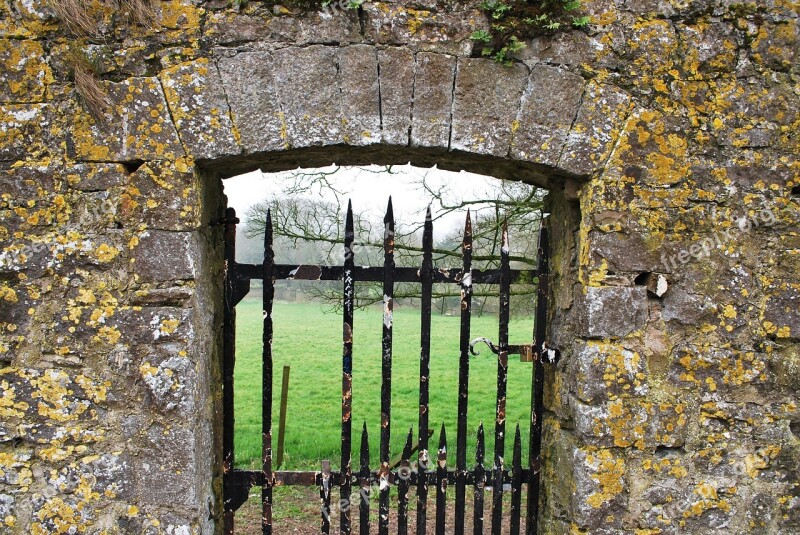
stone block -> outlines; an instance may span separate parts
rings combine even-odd
[[[517,126],[515,122],[519,105],[528,77],[528,68],[521,64],[514,64],[508,67],[489,59],[464,58],[459,60],[457,69],[454,95],[451,149],[505,157],[508,153],[512,132]]]
[[[643,327],[647,319],[647,296],[645,287],[588,287],[585,294],[577,305],[580,319],[579,331],[580,335],[590,338],[622,338]]]
[[[285,127],[290,146],[295,148],[340,143],[342,138],[341,101],[336,48],[315,45],[304,48],[288,48],[277,50],[273,55],[275,71],[281,74],[276,79],[276,89],[282,111],[285,115]]]
[[[285,147],[288,142],[275,85],[275,78],[272,52],[257,52],[240,52],[232,57],[223,57],[218,62],[221,79],[231,110],[233,121],[240,136],[242,146],[247,153],[253,153],[280,150]]]
[[[384,49],[379,49],[377,53],[379,69],[381,119],[382,117],[382,139],[385,144],[406,146],[410,144],[411,120],[415,73],[415,58],[413,53],[406,48],[398,47],[391,47]]]
[[[577,395],[583,402],[590,403],[604,399],[614,399],[622,397],[642,396],[647,394],[649,390],[646,379],[648,373],[646,360],[635,351],[630,350],[619,344],[594,341],[589,341],[577,351]]]
[[[57,153],[58,129],[54,119],[53,110],[49,104],[2,104],[0,108],[0,161],[40,160]]]
[[[472,52],[473,43],[470,37],[474,31],[486,27],[485,19],[482,13],[476,10],[464,11],[449,11],[421,9],[392,2],[368,2],[363,4],[365,34],[368,41],[384,45],[405,45],[416,51],[427,51],[467,57]]]
[[[194,268],[194,259],[197,252],[194,238],[192,234],[187,232],[173,232],[158,230],[151,230],[140,234],[133,251],[134,267],[140,283],[190,279],[196,276]]]
[[[558,162],[568,134],[576,115],[583,91],[584,81],[580,76],[559,68],[539,65],[533,67],[520,106],[511,143],[511,153],[515,158],[555,166]],[[507,105],[512,105],[513,101],[509,100]]]
[[[445,55],[429,53],[417,53],[416,58],[416,67],[412,113],[411,145],[425,147],[444,147],[449,146],[451,118],[453,102],[453,82],[455,75],[456,61],[455,57]]]
[[[13,102],[17,103],[30,102],[44,102],[48,84],[53,82],[52,73],[49,66],[45,60],[46,54],[41,42],[32,40],[18,40],[0,39],[0,93],[0,102]]]
[[[103,84],[107,94],[111,107],[101,120],[96,120],[84,110],[79,113],[73,126],[70,141],[71,149],[77,160],[97,162],[127,162],[141,160],[175,159],[185,155],[172,121],[160,82],[156,77],[146,78],[131,78],[118,83],[107,82]]]
[[[216,65],[205,58],[196,61],[182,64],[167,69],[160,74],[165,94],[176,129],[187,152],[197,160],[206,160],[239,154],[241,151],[230,115],[230,111]]]
[[[765,302],[762,327],[770,335],[784,339],[795,339],[800,338],[800,284],[794,284],[786,282],[771,290]]]
[[[631,110],[630,95],[615,87],[591,82],[586,87],[577,116],[568,134],[559,159],[558,166],[568,172],[580,175],[589,174],[602,168],[605,164],[619,136],[625,121]]]
[[[379,142],[381,138],[381,115],[378,73],[378,64],[375,47],[366,45],[352,45],[338,50],[338,65],[341,94],[342,141],[351,146],[367,145]]]

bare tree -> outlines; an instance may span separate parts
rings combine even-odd
[[[338,265],[343,261],[343,238],[346,207],[346,192],[337,185],[334,179],[344,168],[334,167],[326,170],[298,171],[292,173],[282,195],[270,198],[252,207],[246,214],[246,236],[259,236],[263,234],[267,208],[271,210],[274,236],[295,253],[304,252],[293,259],[282,258],[280,250],[276,250],[278,262]],[[430,199],[434,212],[434,222],[455,213],[471,211],[473,226],[473,266],[482,269],[497,267],[499,263],[502,227],[507,224],[512,238],[510,259],[518,267],[529,268],[536,265],[536,249],[544,191],[525,183],[497,180],[488,190],[478,193],[458,192],[446,183],[436,183],[427,172],[417,184],[421,193]],[[359,264],[377,265],[382,260],[383,224],[363,212],[354,212],[355,236],[355,253]],[[396,263],[400,266],[419,266],[422,254],[421,237],[424,220],[410,225],[398,223],[395,236]],[[454,230],[434,244],[434,263],[441,267],[456,267],[460,265],[462,233]],[[336,285],[314,284],[304,290],[313,297],[324,300],[335,308],[339,306],[341,289]],[[365,307],[382,300],[381,288],[367,283],[357,285],[356,306]],[[472,294],[478,300],[476,309],[480,314],[489,299],[498,296],[496,287],[478,285]],[[411,302],[420,296],[418,284],[397,284],[395,295],[397,300]],[[436,285],[433,297],[442,299],[443,309],[447,299],[459,297],[458,290],[451,285]],[[359,169],[364,172],[393,174],[398,171],[391,167]],[[533,288],[524,286],[513,289],[515,295],[529,295]]]

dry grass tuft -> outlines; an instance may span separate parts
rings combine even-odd
[[[119,10],[127,12],[129,19],[135,23],[148,28],[152,28],[156,22],[157,14],[153,0],[114,0]]]
[[[93,0],[49,0],[49,4],[57,16],[67,28],[69,32],[75,35],[88,35],[93,36],[98,34],[98,29],[99,23],[92,13]]]
[[[92,64],[89,58],[81,50],[73,50],[69,55],[69,60],[71,67],[71,71],[76,90],[83,104],[96,120],[101,121],[105,121],[105,115],[110,109],[112,104],[97,74],[97,70]]]

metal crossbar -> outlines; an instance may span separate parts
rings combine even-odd
[[[268,211],[264,239],[264,259],[261,265],[235,263],[236,213],[231,207],[226,211],[223,347],[223,427],[224,533],[234,534],[234,512],[246,501],[251,487],[261,487],[262,534],[272,534],[273,488],[286,485],[318,486],[322,505],[319,532],[329,534],[332,490],[337,486],[342,503],[351,503],[354,493],[359,502],[359,533],[370,534],[369,499],[360,499],[378,486],[378,534],[390,534],[390,489],[397,487],[397,521],[391,532],[405,535],[408,531],[409,490],[416,489],[416,534],[428,533],[428,507],[430,486],[435,489],[435,534],[444,534],[448,487],[455,486],[455,534],[465,534],[466,489],[473,486],[474,534],[484,533],[485,487],[492,488],[491,534],[501,534],[503,523],[503,495],[509,488],[511,493],[508,527],[510,535],[520,535],[523,484],[527,491],[525,534],[537,534],[542,420],[544,363],[556,363],[560,354],[545,342],[547,309],[549,250],[547,230],[543,222],[539,242],[537,270],[515,270],[510,268],[508,227],[503,228],[499,269],[472,269],[472,220],[468,211],[462,241],[462,266],[458,268],[435,268],[433,262],[433,224],[429,208],[423,230],[423,256],[420,268],[396,267],[394,257],[394,216],[390,199],[384,220],[384,262],[382,267],[356,267],[352,246],[355,238],[352,207],[348,204],[344,241],[345,253],[342,266],[288,265],[274,263],[272,218]],[[341,281],[343,285],[343,320],[341,454],[339,471],[331,470],[329,461],[324,460],[320,471],[272,471],[272,400],[273,372],[272,351],[274,283],[280,279]],[[260,472],[234,469],[234,384],[236,304],[248,293],[251,280],[262,280],[264,319],[262,365],[262,467]],[[359,466],[355,473],[352,466],[352,379],[355,290],[356,282],[383,282],[384,310],[381,359],[381,421],[378,466],[372,469],[366,423],[362,427]],[[429,452],[430,425],[428,408],[430,383],[432,284],[458,284],[461,291],[461,319],[455,467],[449,470],[446,428],[441,425],[436,458]],[[390,441],[391,434],[392,324],[394,286],[399,282],[421,284],[421,302],[418,443],[413,447],[413,429],[409,430],[399,462],[391,462]],[[482,423],[478,428],[475,464],[470,470],[466,457],[470,356],[477,342],[485,342],[497,357],[497,384],[494,450],[490,469],[485,466],[485,435]],[[522,361],[532,361],[529,460],[528,467],[522,467],[520,425],[516,425],[510,470],[504,458],[506,430],[506,397],[509,354],[518,353]],[[508,332],[511,284],[537,283],[535,328],[531,345],[509,345]],[[485,338],[470,339],[472,289],[474,284],[499,285],[499,332],[497,345]],[[352,506],[339,510],[339,533],[350,535]]]

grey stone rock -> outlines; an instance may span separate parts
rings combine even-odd
[[[133,253],[135,267],[139,282],[159,282],[164,281],[190,279],[195,276],[193,260],[196,253],[196,248],[192,234],[187,232],[173,232],[157,230],[144,232],[139,238],[139,242]]]
[[[276,51],[273,56],[276,74],[275,82],[281,108],[285,116],[285,126],[290,146],[294,147],[315,146],[338,143],[342,140],[342,125],[340,116],[341,104],[336,48],[316,45],[304,48],[287,48]]]
[[[383,49],[378,49],[378,56],[380,91],[380,100],[383,143],[406,146],[410,144],[411,120],[415,73],[415,58],[413,53],[406,48],[398,47],[390,47]]]
[[[218,63],[221,79],[230,105],[232,118],[241,137],[241,142],[245,151],[249,153],[277,150],[284,148],[287,142],[282,113],[275,88],[273,58],[271,52],[241,52],[232,57],[221,58]]]
[[[394,2],[368,2],[363,4],[365,33],[366,39],[377,44],[394,45],[405,45],[416,51],[426,51],[463,56],[469,55],[474,47],[470,36],[474,31],[486,27],[485,17],[477,10],[448,12],[440,10],[417,9]]]
[[[450,137],[450,128],[453,100],[453,82],[455,75],[456,59],[451,56],[423,52],[416,55],[416,72],[415,77],[412,116],[411,142],[413,146],[430,147],[437,147],[448,146]]]
[[[791,285],[787,284],[784,289],[776,289],[774,293],[767,298],[765,305],[763,317],[765,322],[768,322],[772,325],[766,325],[768,334],[774,335],[780,338],[791,338],[795,339],[800,338],[800,289]]]
[[[88,161],[102,161],[129,162],[138,160],[175,159],[185,155],[175,128],[170,118],[170,114],[162,87],[157,78],[148,78],[131,78],[118,83],[104,83],[111,108],[102,121],[87,119],[87,124],[73,127],[72,140],[76,159]]]
[[[161,78],[174,122],[182,143],[190,155],[199,160],[207,160],[240,154],[241,150],[238,144],[231,119],[229,107],[216,65],[208,60],[200,60],[181,64],[162,71]]]
[[[589,237],[591,245],[590,249],[594,265],[598,265],[605,259],[608,271],[619,272],[630,272],[636,274],[643,272],[664,272],[666,269],[662,260],[662,253],[659,249],[653,250],[641,235],[635,233],[605,232],[592,231]],[[625,214],[615,212],[618,222],[626,218]]]
[[[582,344],[576,355],[576,362],[578,378],[577,383],[577,395],[583,402],[592,403],[598,400],[642,396],[646,395],[649,390],[646,380],[647,375],[647,360],[636,352],[616,345],[606,344],[590,344]]]
[[[0,146],[0,161],[33,160],[52,155],[58,154],[58,139],[51,133],[54,125],[53,112],[49,104],[2,104],[0,108],[0,124],[2,124],[3,142]]]
[[[366,45],[352,45],[338,50],[338,64],[341,93],[341,116],[348,118],[342,121],[342,140],[349,145],[356,146],[376,143],[381,140],[381,109],[379,92],[378,65],[375,47]]]
[[[528,78],[528,69],[524,65],[516,63],[508,67],[489,59],[464,58],[459,60],[457,69],[453,108],[453,120],[451,142],[451,150],[461,150],[474,153],[501,156],[507,155],[520,100]],[[521,130],[526,125],[520,125]]]
[[[711,301],[701,295],[691,293],[676,285],[672,285],[662,301],[662,310],[661,315],[663,320],[668,321],[673,321],[684,324],[689,325],[695,324],[713,312],[716,309]]]
[[[516,121],[517,126],[511,141],[511,153],[515,158],[555,166],[558,162],[568,133],[576,115],[583,91],[584,82],[581,77],[562,69],[545,66],[533,66]]]
[[[630,95],[612,86],[598,84],[591,82],[586,87],[577,116],[568,134],[557,166],[575,175],[587,175],[602,168],[606,162],[630,112]]]
[[[579,312],[580,322],[579,331],[581,335],[590,338],[622,338],[643,327],[647,318],[647,296],[645,287],[588,287],[579,304]]]

